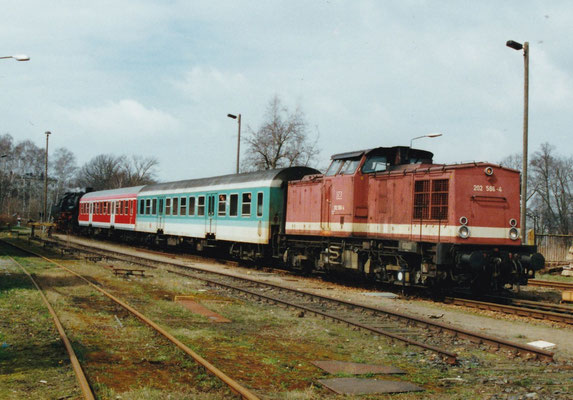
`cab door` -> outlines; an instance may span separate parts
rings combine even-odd
[[[216,218],[217,212],[216,214],[217,206],[216,202],[217,200],[217,193],[207,193],[207,208],[206,219],[205,224],[206,222],[205,228],[206,236],[215,236],[216,232]]]

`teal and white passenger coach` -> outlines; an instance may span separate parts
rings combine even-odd
[[[314,169],[303,167],[293,167],[282,169],[255,172],[148,185],[142,188],[137,195],[137,205],[136,232],[161,235],[182,240],[186,238],[201,239],[196,242],[199,249],[206,244],[221,241],[234,243],[269,244],[273,233],[283,231],[287,185],[288,181],[301,179],[305,175],[319,173]]]

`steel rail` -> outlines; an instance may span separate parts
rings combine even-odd
[[[191,357],[198,363],[228,386],[232,391],[246,400],[260,400],[259,397],[241,385],[205,359],[201,356],[192,350],[164,329],[131,306],[125,302],[114,296],[110,293],[99,287],[83,276],[55,261],[33,251],[2,240],[2,241],[23,251],[32,254],[45,260],[67,271],[84,281],[90,286],[98,291],[134,315],[146,324],[162,335],[184,352]]]
[[[334,320],[352,326],[375,333],[415,346],[438,353],[441,356],[450,364],[455,364],[457,361],[457,354],[411,339],[380,329],[362,324],[331,314],[310,308],[305,306],[280,299],[222,282],[177,271],[168,270],[168,272],[187,277],[200,280],[208,283],[240,292],[252,296],[289,307],[302,310],[306,312]],[[299,291],[294,292],[308,295],[308,293]],[[284,289],[282,286],[277,288]],[[267,285],[265,282],[263,285]]]
[[[527,286],[544,287],[567,290],[573,290],[573,283],[567,282],[549,281],[545,280],[541,280],[531,279],[533,280],[528,280]]]
[[[20,267],[21,270],[27,275],[38,291],[44,303],[51,315],[56,328],[69,356],[72,367],[85,400],[96,400],[92,389],[86,377],[81,365],[60,321],[55,311],[49,302],[43,291],[39,285],[29,272],[25,268],[24,266],[8,255],[10,260]]]
[[[240,292],[289,307],[296,308],[304,311],[310,313],[334,320],[352,326],[388,337],[395,340],[401,341],[410,345],[415,346],[438,353],[443,358],[450,364],[455,364],[457,361],[457,354],[408,338],[380,329],[361,324],[327,313],[280,299],[255,292],[229,284],[207,278],[189,274],[187,273],[166,269],[168,272],[194,279],[200,280],[204,282]],[[247,282],[274,288],[280,290],[286,290],[294,292],[298,294],[311,295],[310,293],[297,291],[278,285],[267,283],[263,283],[258,281],[229,274],[214,272],[202,268],[192,267],[178,263],[161,261],[161,263],[175,267],[195,270],[199,272],[210,273],[220,276],[240,280]],[[112,251],[115,254],[120,254],[129,258],[133,257],[149,261],[149,259],[140,256],[128,255],[124,253]],[[93,253],[97,254],[102,254],[101,250]],[[142,262],[141,265],[149,266]],[[81,248],[86,245],[80,245]]]
[[[546,303],[539,303],[542,305],[536,305],[537,302],[529,302],[517,300],[515,304],[504,304],[468,299],[460,298],[446,297],[444,300],[445,303],[475,308],[483,310],[502,312],[504,313],[545,320],[549,320],[555,322],[560,322],[568,324],[573,324],[573,314],[568,314],[536,309],[533,307],[542,307]],[[524,304],[521,307],[517,304]],[[568,310],[573,313],[573,309]]]
[[[208,269],[195,266],[189,266],[182,262],[169,261],[165,260],[154,260],[138,255],[128,254],[115,250],[111,250],[110,252],[132,258],[154,262],[160,262],[165,265],[169,265],[178,268],[189,269],[241,280],[255,284],[273,287],[280,290],[290,291],[299,294],[310,296],[331,302],[380,314],[384,314],[408,322],[413,322],[421,326],[441,332],[447,332],[456,337],[460,337],[479,344],[484,343],[496,349],[505,348],[515,351],[519,354],[529,354],[533,356],[537,359],[552,361],[555,353],[523,344],[512,342],[504,339],[467,330],[462,328],[458,328],[435,321],[405,314],[392,310],[364,305],[313,293],[287,287],[271,283],[258,281],[253,279],[222,272],[212,271]],[[91,247],[82,243],[80,247]],[[202,279],[197,276],[196,279]],[[98,250],[103,251],[100,247]]]

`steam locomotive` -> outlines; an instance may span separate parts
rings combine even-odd
[[[77,199],[77,214],[60,212],[60,218],[67,218],[68,225],[90,235],[102,234],[149,243],[184,244],[198,251],[213,249],[226,252],[238,260],[273,260],[291,268],[322,272],[351,271],[373,281],[409,286],[472,288],[481,291],[497,291],[509,285],[524,285],[544,264],[544,259],[534,246],[522,245],[520,238],[520,176],[518,171],[489,163],[481,162],[447,165],[433,163],[433,154],[427,151],[400,146],[377,148],[334,155],[325,174],[311,168],[297,167],[156,184],[86,193]]]

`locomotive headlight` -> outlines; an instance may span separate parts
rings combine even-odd
[[[459,226],[458,232],[459,236],[463,239],[467,239],[470,235],[470,231],[468,227],[464,225],[460,227]]]
[[[397,274],[397,277],[398,281],[403,281],[404,276],[403,272],[399,271]]]
[[[517,225],[517,220],[513,218],[509,220],[509,223],[511,227],[516,227]]]
[[[517,228],[513,227],[509,230],[509,236],[511,240],[517,240],[519,237],[519,232]]]

